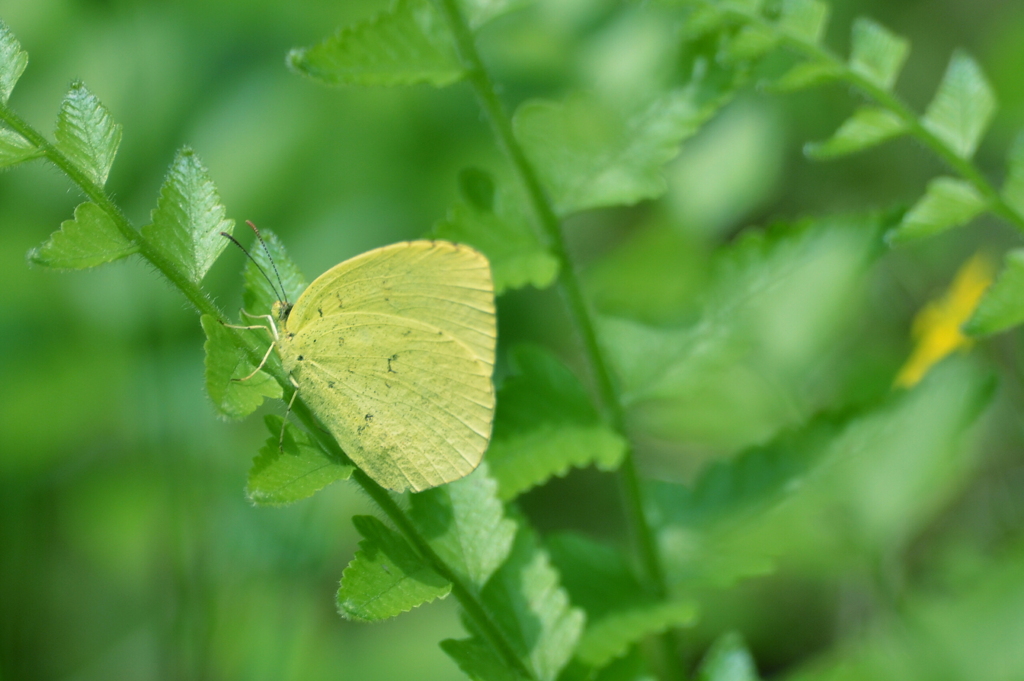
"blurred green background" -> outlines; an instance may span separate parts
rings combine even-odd
[[[250,460],[265,437],[259,417],[235,424],[218,421],[202,389],[202,334],[195,314],[148,267],[133,261],[66,275],[26,266],[25,254],[70,216],[80,196],[56,170],[37,162],[0,176],[0,600],[0,679],[239,679],[460,679],[436,642],[460,634],[454,602],[440,602],[379,626],[352,624],[335,614],[334,595],[342,571],[357,546],[349,516],[373,511],[352,485],[341,484],[288,509],[253,509],[242,493]],[[284,54],[386,6],[383,1],[179,0],[0,0],[0,12],[31,57],[11,104],[38,128],[49,131],[69,81],[80,77],[124,126],[124,138],[107,187],[137,226],[145,223],[175,148],[189,143],[209,168],[232,218],[276,230],[310,278],[359,251],[426,233],[456,195],[456,172],[465,165],[502,166],[468,87],[325,90],[285,70]],[[911,203],[941,166],[914,143],[898,142],[842,162],[812,165],[800,154],[804,141],[825,138],[853,108],[843,87],[784,97],[749,92],[709,125],[666,170],[671,192],[655,205],[590,213],[568,221],[569,238],[601,309],[661,324],[684,323],[707,280],[709,255],[751,223]],[[1003,585],[993,598],[1024,594],[1020,541],[1024,507],[1019,339],[1013,333],[982,345],[975,354],[1002,378],[994,406],[975,437],[974,464],[913,526],[907,563],[921,581],[968,583],[999,555]],[[676,36],[638,6],[602,0],[547,0],[488,24],[478,39],[509,104],[580,88],[627,89],[675,48]],[[852,17],[867,13],[912,40],[913,52],[897,89],[919,110],[927,103],[955,46],[977,55],[1000,96],[1001,112],[979,155],[979,165],[998,178],[1004,151],[1024,121],[1024,5],[1008,0],[835,1],[829,43],[844,50]],[[872,266],[836,353],[855,357],[821,369],[845,372],[821,390],[820,407],[852,404],[882,395],[910,348],[908,330],[913,313],[946,285],[959,265],[981,246],[997,253],[1014,239],[1008,228],[985,222],[883,258]],[[812,565],[724,596],[690,643],[694,651],[724,627],[740,626],[767,672],[799,663],[838,637],[836,623],[864,620],[863,574]],[[721,424],[680,416],[680,432],[641,441],[641,466],[655,476],[685,480],[706,460],[763,440],[787,422],[751,426],[726,390],[704,406]],[[586,470],[527,496],[522,503],[541,530],[581,529],[616,539],[622,531],[614,487],[608,477]],[[574,345],[555,293],[526,290],[506,295],[500,306],[501,344],[530,340],[554,346],[573,363]],[[242,255],[228,250],[206,280],[228,310],[239,307]]]

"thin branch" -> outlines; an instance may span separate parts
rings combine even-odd
[[[986,199],[992,213],[1004,219],[1024,233],[1024,216],[1005,201],[997,190],[971,160],[961,157],[940,138],[924,126],[919,116],[897,96],[852,70],[844,59],[825,47],[780,29],[778,25],[755,11],[742,10],[733,6],[724,7],[713,0],[696,0],[702,5],[717,9],[727,16],[770,32],[785,46],[815,62],[827,64],[836,79],[847,82],[867,97],[899,118],[904,124],[909,134],[916,138],[940,158],[950,169],[972,185],[978,193]]]
[[[46,158],[63,171],[88,197],[111,217],[120,232],[137,247],[140,255],[151,263],[181,291],[200,314],[209,315],[222,322],[228,318],[200,286],[182,273],[147,239],[134,227],[116,204],[108,197],[103,188],[92,181],[53,144],[4,104],[0,102],[0,120],[44,152]],[[410,541],[437,572],[453,583],[452,592],[470,618],[508,665],[531,680],[536,676],[520,658],[481,602],[448,565],[433,551],[412,522],[387,491],[356,467],[352,478],[371,497],[405,537]],[[346,462],[348,458],[335,440],[327,432],[300,398],[291,410],[308,432],[312,434],[329,455]],[[257,363],[266,349],[252,335],[235,332],[232,336],[238,348],[247,354],[251,362]],[[295,389],[281,367],[264,365],[264,369],[281,385],[286,398],[292,396]]]
[[[625,420],[622,403],[604,352],[599,343],[593,319],[572,260],[568,254],[559,219],[539,180],[537,173],[514,135],[511,120],[496,92],[494,83],[481,60],[471,32],[455,0],[436,0],[455,39],[456,49],[469,82],[492,127],[499,145],[508,157],[526,191],[541,228],[541,238],[560,265],[559,285],[574,324],[583,344],[587,362],[598,393],[600,407],[607,422],[617,431],[625,434]],[[652,530],[646,518],[641,489],[633,452],[628,449],[618,472],[626,512],[643,567],[648,588],[658,598],[665,598],[668,592],[664,573]],[[664,654],[669,657],[668,669],[675,667],[671,662],[675,657],[674,646],[667,637]]]

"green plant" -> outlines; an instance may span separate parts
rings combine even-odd
[[[469,84],[508,163],[496,172],[469,167],[458,178],[460,197],[429,234],[474,245],[490,257],[498,290],[557,287],[578,340],[580,377],[548,349],[523,345],[508,352],[510,372],[500,386],[493,442],[483,465],[466,479],[403,498],[389,493],[354,466],[298,399],[280,449],[281,418],[266,416],[270,436],[252,465],[247,492],[254,504],[283,505],[308,497],[336,480],[350,479],[366,492],[389,523],[367,515],[352,519],[364,540],[341,580],[337,607],[347,619],[383,620],[449,594],[459,602],[469,637],[440,644],[471,679],[688,678],[679,643],[726,589],[780,566],[864,561],[874,568],[903,551],[951,495],[970,465],[965,442],[992,394],[986,372],[970,361],[949,361],[907,392],[852,389],[856,371],[832,352],[858,320],[858,294],[888,243],[897,246],[949,230],[987,211],[1024,229],[1024,152],[1011,152],[1006,183],[997,191],[971,159],[995,111],[995,97],[974,59],[957,51],[927,113],[920,117],[892,93],[909,44],[870,19],[855,22],[850,59],[840,59],[821,44],[829,7],[815,0],[789,0],[764,6],[753,0],[693,0],[620,10],[652,12],[682,35],[667,69],[624,101],[599,90],[555,101],[530,99],[510,116],[477,49],[475,31],[523,2],[399,0],[390,10],[287,57],[291,68],[322,83],[336,85]],[[564,222],[582,212],[655,200],[667,190],[662,170],[689,138],[751,84],[781,93],[838,81],[852,86],[869,100],[829,140],[806,147],[812,159],[836,158],[905,135],[931,150],[955,176],[937,177],[909,211],[814,218],[753,231],[719,247],[701,299],[682,312],[653,298],[616,298],[623,283],[654,275],[641,271],[661,246],[643,243],[607,268],[580,271],[565,240]],[[88,198],[48,241],[29,255],[33,264],[81,270],[137,254],[148,262],[198,310],[206,333],[206,388],[218,412],[233,419],[250,415],[267,397],[291,400],[293,388],[279,362],[272,360],[251,381],[231,381],[255,371],[270,339],[224,327],[233,322],[202,285],[234,227],[204,166],[187,147],[173,161],[148,224],[138,230],[104,189],[122,131],[92,92],[76,82],[62,105],[52,143],[6,105],[28,59],[6,27],[0,31],[0,167],[42,158],[59,168]],[[515,504],[520,494],[590,464],[617,477],[632,550],[575,533],[542,536]],[[724,459],[706,466],[691,483],[643,480],[636,461],[636,442],[698,442]],[[966,326],[977,336],[1004,330],[1022,322],[1020,251],[1010,251],[1003,271]],[[757,678],[743,642],[727,633],[712,647],[694,673],[701,680]],[[939,624],[896,636],[899,663],[922,678],[934,669],[919,651],[944,634]],[[248,312],[265,315],[276,297],[253,263],[245,266],[243,302]],[[870,641],[817,674],[840,677],[844,664],[879,674],[893,674]],[[307,281],[273,233],[267,243],[293,300]],[[931,623],[943,621],[924,597],[906,604],[892,604]],[[1011,559],[993,571],[1011,582],[1019,564]],[[721,411],[722,404],[742,408],[742,418]]]

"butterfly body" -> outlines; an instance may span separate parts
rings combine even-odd
[[[386,246],[345,261],[316,278],[291,308],[280,302],[273,311],[281,326],[276,346],[283,365],[298,387],[300,396],[355,463],[381,485],[397,491],[425,489],[464,477],[477,466],[490,440],[495,401],[492,381],[495,341],[494,297],[489,265],[485,257],[469,247],[442,241],[413,241]]]

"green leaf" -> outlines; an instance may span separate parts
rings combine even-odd
[[[829,13],[829,6],[819,0],[784,0],[778,22],[778,27],[791,36],[808,43],[813,44],[820,43],[826,27]]]
[[[924,126],[948,145],[959,157],[968,158],[972,156],[995,113],[997,105],[994,93],[979,65],[965,51],[957,50],[954,54],[936,95],[929,106],[923,119]]]
[[[975,460],[972,427],[991,400],[993,383],[989,376],[964,358],[954,356],[940,364],[910,391],[900,391],[846,419],[833,436],[816,445],[813,436],[807,444],[812,467],[769,503],[712,526],[669,524],[659,529],[659,545],[673,589],[686,593],[703,584],[721,584],[730,570],[735,578],[780,561],[793,571],[837,574],[863,563],[864,556],[906,550],[907,542],[935,521],[936,514],[961,494]]]
[[[897,79],[909,53],[909,42],[871,19],[859,18],[854,22],[852,34],[852,45],[849,63],[850,69],[876,86],[887,91],[891,90]]]
[[[604,318],[598,330],[619,381],[632,429],[646,435],[726,453],[769,439],[782,429],[802,422],[834,400],[832,387],[818,382],[825,365],[836,366],[836,348],[857,318],[867,267],[881,251],[878,237],[882,221],[878,216],[851,216],[790,225],[780,224],[765,232],[752,231],[719,252],[698,313],[687,324],[673,328],[655,327],[622,319]]]
[[[734,10],[752,16],[759,14],[764,4],[764,0],[717,0],[724,10]]]
[[[540,174],[560,216],[591,208],[632,204],[661,195],[667,187],[660,168],[677,155],[680,143],[694,134],[720,104],[722,100],[699,106],[687,91],[674,91],[660,98],[642,110],[626,115],[587,96],[577,95],[562,103],[535,101],[524,103],[514,116],[515,133]]]
[[[579,535],[564,533],[549,537],[546,543],[553,562],[563,576],[564,585],[573,602],[586,610],[588,624],[576,652],[577,661],[592,668],[603,668],[613,659],[625,655],[633,644],[648,636],[674,626],[690,625],[696,618],[696,608],[693,603],[676,601],[664,602],[652,600],[644,590],[621,554],[612,548]]]
[[[86,202],[76,207],[73,220],[64,221],[58,231],[54,232],[46,243],[30,252],[28,258],[33,263],[59,269],[86,269],[117,260],[137,252],[138,248],[123,235],[109,215],[94,203]]]
[[[649,503],[649,517],[656,526],[676,525],[706,529],[726,523],[735,523],[737,518],[750,517],[763,512],[799,488],[804,478],[812,472],[821,455],[841,428],[840,420],[823,415],[797,430],[784,433],[768,444],[753,447],[725,460],[713,462],[702,471],[692,486],[656,481],[648,483],[646,496]]]
[[[529,285],[542,289],[551,285],[558,275],[558,261],[542,244],[533,225],[528,202],[511,182],[501,182],[496,187],[490,175],[481,170],[467,169],[460,174],[460,186],[461,200],[450,208],[446,217],[434,226],[431,237],[469,244],[484,253],[491,263],[496,293]]]
[[[719,59],[727,63],[739,63],[756,61],[770,52],[777,46],[780,40],[780,35],[770,28],[756,24],[749,24],[744,26],[733,36],[722,43]]]
[[[284,506],[309,497],[334,482],[349,478],[355,469],[353,465],[336,460],[325,453],[308,434],[288,424],[279,416],[269,414],[264,417],[266,425],[271,434],[255,458],[249,474],[246,492],[250,501],[259,506]]]
[[[547,537],[545,543],[553,563],[562,576],[562,582],[573,603],[586,611],[588,620],[599,619],[616,610],[623,610],[647,598],[642,585],[621,552],[608,545],[575,533],[562,532]]]
[[[760,679],[753,659],[739,634],[732,632],[722,636],[713,644],[704,657],[698,669],[695,681],[756,681]]]
[[[509,555],[516,533],[516,522],[505,517],[504,506],[497,496],[498,485],[488,474],[486,460],[470,475],[452,483],[411,495],[410,517],[435,552],[469,586],[478,592]]]
[[[971,184],[963,180],[947,177],[939,177],[929,183],[925,196],[917,202],[904,217],[899,226],[888,234],[886,238],[892,246],[935,235],[957,226],[965,224],[988,208],[988,203]]]
[[[589,625],[580,640],[576,652],[577,657],[581,662],[598,669],[627,653],[632,645],[651,635],[660,633],[676,627],[690,626],[696,622],[698,611],[696,604],[690,601],[668,601],[645,604],[613,613]]]
[[[500,16],[511,12],[531,4],[532,0],[459,0],[459,5],[471,28],[475,30],[492,20]]]
[[[492,648],[478,638],[460,640],[448,639],[441,642],[440,646],[456,663],[467,676],[474,681],[527,681],[525,677],[509,668],[507,664],[496,655]]]
[[[0,169],[10,167],[22,162],[43,156],[44,152],[33,145],[16,132],[5,128],[0,128]]]
[[[0,19],[0,104],[5,104],[8,100],[12,91],[28,64],[28,53],[22,50],[19,42],[6,24]]]
[[[548,554],[540,547],[530,528],[521,525],[510,557],[489,581],[482,593],[483,602],[492,612],[496,622],[522,659],[529,660],[532,670],[539,681],[553,681],[571,658],[576,644],[582,632],[585,619],[583,612],[571,607],[568,596],[559,584],[559,575],[552,566]]]
[[[238,347],[233,337],[235,331],[227,328],[212,316],[202,315],[201,322],[207,337],[205,345],[206,359],[205,379],[207,391],[219,414],[229,418],[240,419],[255,411],[262,403],[265,397],[282,398],[282,390],[279,384],[265,372],[260,371],[246,380],[240,380],[253,373],[256,367],[245,352]],[[259,331],[239,331],[243,333],[259,333]]]
[[[290,302],[294,303],[305,289],[308,283],[297,266],[289,257],[281,240],[271,230],[259,230],[263,241],[255,240],[249,251],[253,260],[247,259],[244,274],[243,303],[245,311],[252,315],[263,315],[270,314],[274,303],[278,302],[280,295],[278,289],[283,285],[285,294]],[[266,244],[266,252],[262,246]]]
[[[832,137],[825,142],[807,145],[805,152],[809,157],[820,160],[834,158],[863,150],[908,132],[905,123],[895,114],[885,109],[874,107],[864,107],[857,110],[852,117],[846,120]]]
[[[353,516],[353,523],[364,538],[354,559],[344,570],[337,598],[339,613],[350,620],[377,621],[391,618],[425,603],[447,596],[451,589],[451,584],[437,573],[420,557],[403,537],[373,516]]]
[[[1006,254],[1003,268],[996,280],[984,295],[973,315],[963,329],[969,334],[979,336],[998,333],[1024,323],[1024,249],[1015,249]]]
[[[226,210],[206,169],[192,150],[186,147],[179,152],[171,166],[160,192],[157,207],[151,214],[152,224],[142,228],[143,236],[153,242],[176,267],[192,281],[199,283],[228,243],[220,232],[231,233],[235,222],[225,217]]]
[[[604,423],[591,403],[588,394],[571,371],[539,347],[518,347],[511,357],[518,370],[516,375],[509,377],[498,391],[498,407],[492,439],[487,455],[492,475],[498,480],[501,499],[508,500],[554,476],[564,476],[572,466],[583,467],[593,464],[606,471],[617,467],[625,453],[627,445],[623,438]]]
[[[834,81],[842,74],[841,69],[828,62],[806,61],[797,64],[773,82],[769,82],[765,87],[768,91],[783,93],[794,92]]]
[[[460,80],[465,74],[453,48],[452,41],[443,21],[429,0],[398,0],[393,7],[367,21],[342,29],[332,37],[312,47],[292,50],[288,56],[288,65],[296,71],[328,85],[344,84],[393,86],[427,83],[440,87]]]
[[[1008,154],[1007,165],[1007,176],[1001,191],[1002,196],[1008,205],[1020,214],[1024,214],[1024,132],[1017,137]]]
[[[122,137],[122,126],[114,122],[108,111],[96,97],[80,82],[74,82],[63,102],[58,117],[55,135],[57,148],[93,182],[100,186],[104,186]]]

